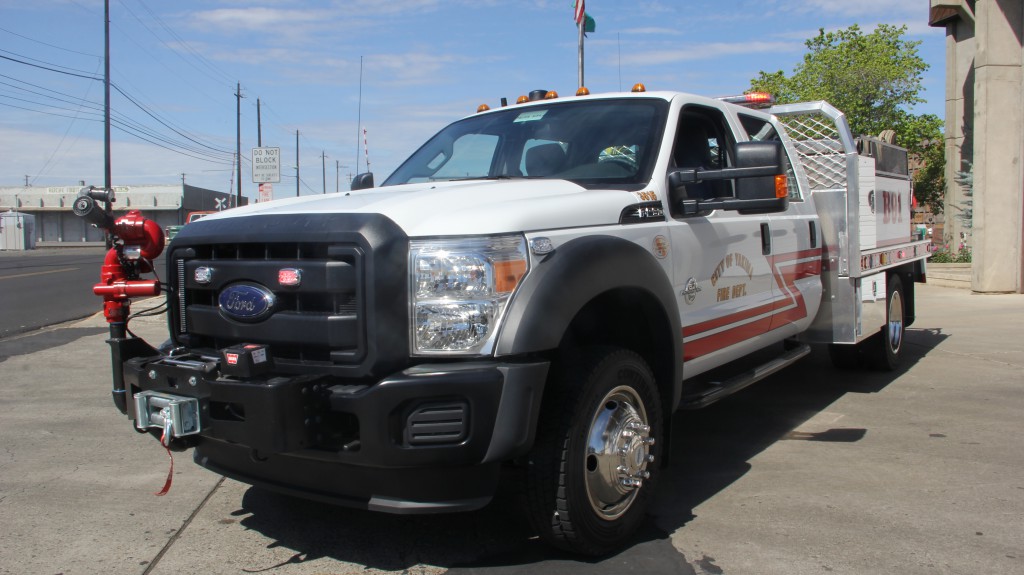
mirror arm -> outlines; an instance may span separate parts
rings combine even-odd
[[[727,168],[715,170],[711,170],[688,168],[676,169],[670,172],[670,177],[674,176],[673,183],[681,185],[711,181],[773,176],[781,174],[776,166],[757,166],[759,167],[735,168]]]

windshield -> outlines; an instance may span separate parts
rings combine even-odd
[[[427,142],[394,172],[382,186],[422,182],[474,179],[535,178],[566,179],[585,187],[602,186],[629,189],[644,187],[649,182],[663,131],[668,103],[658,99],[623,98],[619,99],[563,102],[522,108],[510,107],[496,112],[472,116],[450,125]]]

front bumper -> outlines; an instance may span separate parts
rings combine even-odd
[[[153,356],[130,359],[123,366],[128,393],[152,392],[166,396],[195,399],[198,403],[198,432],[174,441],[195,447],[195,461],[209,469],[244,482],[334,503],[400,513],[467,510],[485,506],[496,488],[499,464],[524,453],[532,446],[548,362],[481,362],[417,365],[370,384],[356,384],[321,375],[265,376],[242,379],[222,376],[208,364]],[[135,402],[129,401],[129,417],[138,421]]]

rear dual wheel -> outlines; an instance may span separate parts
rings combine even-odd
[[[634,352],[615,348],[598,348],[589,351],[577,361],[555,370],[543,408],[536,443],[529,459],[525,480],[527,507],[531,523],[542,539],[560,548],[589,555],[606,554],[627,541],[645,517],[658,475],[659,454],[664,426],[662,410],[653,374],[643,359]]]
[[[897,369],[901,361],[904,339],[905,302],[902,284],[899,275],[889,275],[887,283],[886,323],[882,328],[881,332],[874,337],[871,356],[873,366],[881,370],[890,371]]]
[[[886,321],[879,332],[866,341],[856,345],[847,345],[833,344],[829,346],[830,357],[836,368],[849,369],[865,365],[884,371],[892,371],[898,368],[902,360],[905,329],[905,298],[901,278],[894,274],[887,277],[886,302]]]

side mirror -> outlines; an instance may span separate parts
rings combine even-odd
[[[372,188],[374,187],[374,180],[373,175],[370,171],[365,173],[357,174],[352,181],[349,189],[353,191]]]
[[[718,170],[686,169],[675,170],[669,174],[669,188],[674,207],[682,215],[694,215],[703,211],[715,209],[737,210],[746,213],[765,213],[785,211],[788,206],[788,190],[786,182],[786,162],[782,143],[777,141],[763,142],[738,142],[735,148],[735,167]],[[735,198],[689,199],[683,197],[682,189],[688,183],[732,179],[735,183]]]
[[[776,141],[767,142],[743,142],[736,145],[736,162],[738,168],[768,168],[770,174],[737,178],[735,182],[736,200],[748,202],[767,202],[764,207],[770,211],[784,211],[788,206],[788,189],[786,185],[786,163],[782,142]],[[754,206],[750,209],[760,209]]]

